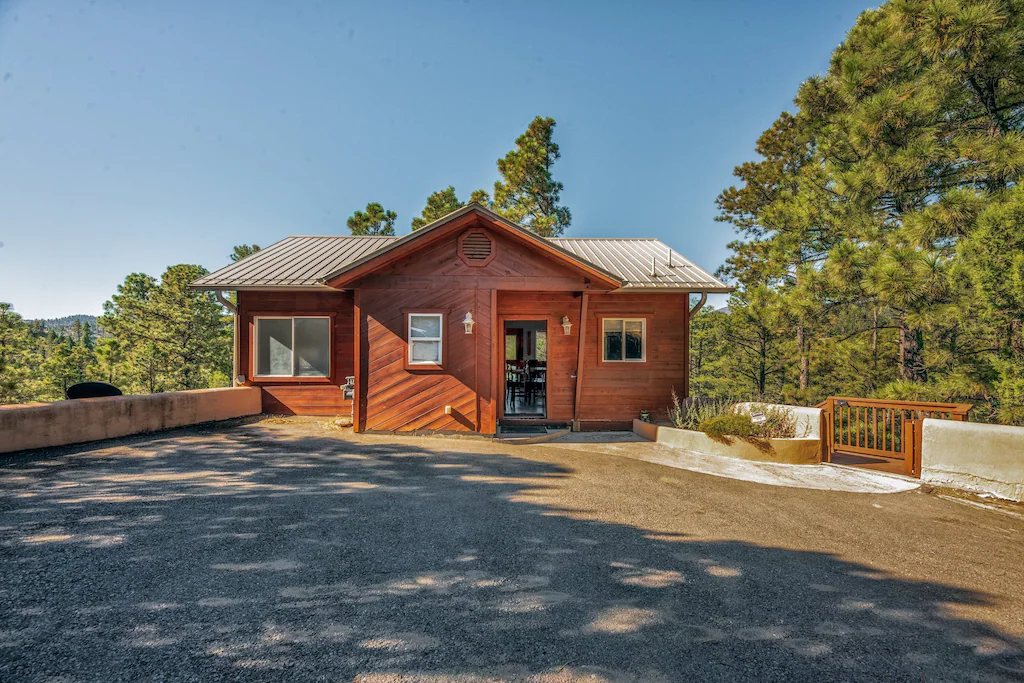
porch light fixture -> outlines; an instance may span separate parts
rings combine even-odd
[[[469,335],[473,333],[472,331],[475,324],[473,317],[471,312],[467,312],[465,317],[463,321],[465,328],[465,334]]]
[[[569,319],[567,315],[564,315],[562,319],[561,323],[564,333],[564,335],[569,336],[571,331],[572,324]]]
[[[246,381],[246,376],[243,374],[238,374],[235,379],[237,384],[240,385],[244,384]]]

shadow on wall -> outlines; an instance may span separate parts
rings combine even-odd
[[[433,451],[397,444],[366,445],[325,438],[285,438],[258,425],[228,431],[158,437],[104,450],[82,450],[57,458],[48,452],[0,461],[0,536],[5,571],[0,572],[0,680],[43,680],[49,677],[164,679],[252,678],[393,680],[398,674],[433,681],[478,681],[488,676],[546,681],[595,680],[1019,680],[1024,674],[1021,644],[983,624],[951,617],[947,605],[986,603],[986,596],[932,583],[901,580],[829,555],[733,542],[694,542],[681,535],[652,535],[631,527],[574,519],[569,510],[522,501],[524,495],[570,473],[558,466],[505,456]]]

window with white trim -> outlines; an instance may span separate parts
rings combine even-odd
[[[443,313],[408,313],[407,318],[408,365],[441,365],[443,360]]]
[[[255,332],[254,337],[255,377],[328,377],[330,373],[331,339],[331,317],[256,317],[254,321]]]
[[[646,358],[646,318],[603,318],[602,323],[603,353],[602,358],[604,362],[644,362]]]

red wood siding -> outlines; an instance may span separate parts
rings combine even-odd
[[[488,372],[480,369],[490,367],[491,333],[491,304],[489,292],[469,289],[448,290],[370,289],[361,288],[359,294],[360,326],[364,331],[360,356],[361,374],[359,427],[366,430],[391,431],[437,430],[444,431],[483,431],[486,424],[493,434],[493,419],[481,419],[481,402],[485,410],[492,410]],[[416,370],[407,368],[406,313],[415,310],[445,310],[443,369]],[[472,334],[466,335],[462,321],[467,311],[472,311],[476,323]],[[445,406],[452,406],[452,414],[444,414]]]
[[[352,410],[340,387],[347,375],[357,375],[356,427],[360,430],[391,431],[435,430],[493,433],[503,405],[503,324],[505,320],[546,320],[548,325],[548,421],[569,422],[578,417],[583,428],[627,428],[642,409],[664,418],[673,387],[682,398],[688,390],[688,295],[684,293],[607,293],[552,258],[490,230],[495,256],[486,266],[468,266],[458,255],[459,231],[356,281],[358,292],[240,292],[240,367],[249,384],[262,387],[264,412],[347,416]],[[328,381],[254,380],[251,364],[253,314],[334,314],[332,374]],[[445,359],[441,370],[423,370],[406,368],[406,313],[415,310],[445,310]],[[646,363],[601,363],[600,317],[646,317],[647,321]],[[471,311],[476,322],[472,335],[465,335],[462,319]],[[568,316],[573,328],[570,336],[563,335],[561,317]],[[581,315],[585,291],[587,300],[586,316]],[[580,357],[580,334],[586,334]],[[575,395],[579,370],[580,396]]]
[[[584,357],[579,419],[584,428],[627,428],[642,410],[649,410],[654,419],[664,419],[671,402],[672,388],[682,398],[688,394],[688,295],[684,293],[620,293],[608,294],[590,293],[586,324],[587,336]],[[601,317],[647,317],[646,363],[601,363],[602,343],[599,322]]]
[[[405,258],[390,264],[358,281],[357,285],[363,288],[451,289],[456,288],[510,290],[547,290],[578,291],[591,288],[584,278],[546,255],[531,251],[499,233],[471,227],[458,235],[454,235],[429,245],[413,257]],[[457,238],[469,232],[484,232],[494,240],[494,258],[484,267],[467,265],[458,255]]]
[[[510,320],[546,320],[548,337],[547,386],[548,413],[546,419],[550,421],[567,422],[573,421],[578,341],[580,328],[581,294],[568,292],[513,292],[503,291],[498,293],[499,338],[503,339],[503,322]],[[565,314],[573,325],[570,336],[565,335],[560,321]],[[504,345],[502,340],[498,366],[498,373],[503,364]]]
[[[498,321],[494,305],[497,289],[561,289],[563,293],[555,293],[557,320],[561,320],[563,301],[577,311],[575,320],[578,324],[579,299],[568,292],[590,288],[584,278],[546,255],[536,253],[494,231],[486,231],[494,241],[494,257],[485,267],[467,265],[458,255],[458,241],[463,232],[449,236],[358,281],[361,338],[360,359],[359,429],[385,431],[437,430],[494,433],[503,386],[497,373],[501,363],[501,334],[492,332]],[[405,313],[411,310],[437,310],[447,310],[445,363],[442,371],[414,371],[406,367]],[[570,368],[556,380],[554,390],[560,402],[556,420],[572,420],[572,391],[567,379],[575,365],[575,354]],[[526,308],[508,311],[525,310],[531,315],[544,307],[546,299],[523,293]],[[476,322],[473,335],[465,335],[462,319],[470,310]],[[452,406],[452,415],[444,414],[445,406]]]
[[[263,396],[263,412],[278,414],[321,415],[350,415],[352,402],[344,399],[340,385],[354,372],[353,357],[354,334],[353,329],[353,297],[351,292],[327,292],[239,291],[238,309],[240,318],[239,331],[239,371],[247,376],[246,385],[261,387]],[[332,338],[334,349],[331,367],[331,376],[325,380],[311,381],[298,381],[287,379],[255,379],[251,358],[252,350],[253,316],[263,314],[288,316],[301,315],[334,315]]]

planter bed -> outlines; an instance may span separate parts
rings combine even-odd
[[[763,440],[761,445],[736,437],[727,437],[721,441],[713,439],[701,432],[686,430],[633,420],[633,432],[653,442],[704,454],[747,460],[787,464],[816,464],[821,462],[822,452],[821,439],[817,436],[798,438],[771,439]]]

